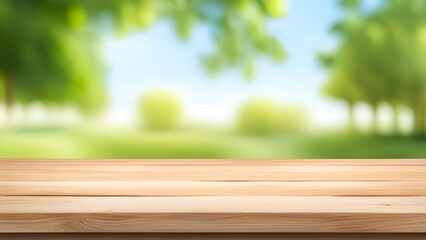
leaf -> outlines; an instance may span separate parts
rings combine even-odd
[[[81,28],[85,25],[86,21],[86,13],[84,9],[80,7],[74,7],[70,9],[68,13],[68,17],[69,23],[72,28],[77,29]]]
[[[333,54],[325,53],[322,52],[317,54],[317,58],[322,65],[327,68],[332,67],[335,61],[335,56]]]
[[[181,17],[180,15],[176,21],[176,31],[179,37],[185,40],[187,40],[190,38],[192,31],[194,24],[195,26],[195,21],[194,17],[190,16],[184,16],[182,15]]]
[[[282,17],[286,15],[288,10],[288,0],[263,0],[262,2],[265,10],[267,14],[273,17]]]
[[[283,48],[279,42],[274,38],[270,38],[268,39],[268,43],[269,55],[271,56],[272,60],[276,62],[280,62],[286,59],[287,55],[287,53]]]
[[[138,13],[138,17],[139,25],[143,28],[147,28],[151,26],[155,22],[156,18],[156,14],[154,11],[154,10],[147,6],[142,6],[144,7],[141,7]]]
[[[342,7],[350,9],[357,8],[360,6],[360,0],[341,0],[340,4],[341,6]]]

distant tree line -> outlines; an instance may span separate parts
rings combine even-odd
[[[392,107],[394,116],[393,120],[394,132],[399,134],[399,125],[398,114],[402,106],[408,107],[412,110],[414,118],[414,125],[413,134],[424,137],[426,129],[425,115],[426,105],[426,1],[388,0],[382,1],[380,7],[368,11],[362,8],[362,1],[352,0],[343,0],[342,5],[347,11],[346,17],[333,26],[332,30],[341,40],[338,49],[332,53],[319,53],[319,58],[323,64],[331,70],[330,77],[323,91],[328,95],[346,102],[349,109],[349,125],[354,128],[354,105],[361,102],[367,103],[372,108],[372,124],[374,132],[378,133],[378,106],[384,103]]]

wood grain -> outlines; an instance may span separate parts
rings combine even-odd
[[[46,232],[127,232],[150,233],[154,232],[165,233],[254,233],[263,232],[261,233],[295,232],[318,233],[324,232],[329,233],[354,233],[358,232],[367,233],[424,233],[426,226],[426,217],[422,214],[392,214],[344,213],[334,212],[317,214],[311,213],[292,213],[270,214],[248,213],[192,213],[188,214],[176,213],[146,213],[142,214],[130,213],[121,214],[115,213],[91,214],[43,214],[39,213],[23,214],[1,214],[0,223],[0,233],[21,232],[41,233]]]
[[[191,181],[4,181],[0,183],[0,195],[7,196],[426,196],[426,181],[380,182],[295,182],[213,182]]]
[[[371,234],[365,233],[354,233],[350,234],[340,233],[259,233],[73,233],[69,234],[65,233],[28,233],[19,234],[14,233],[10,234],[0,234],[0,239],[15,240],[100,240],[139,240],[143,239],[154,240],[235,240],[318,240],[389,240],[422,240],[426,239],[426,234],[420,233],[397,234],[375,233]]]
[[[329,197],[273,196],[253,196],[185,197],[32,197],[28,196],[22,197],[0,197],[0,214],[63,213],[185,213],[267,213],[271,214],[280,213],[327,213],[334,212],[345,213],[400,214],[426,214],[426,197]]]
[[[422,197],[389,198],[337,197],[141,197],[24,197],[1,197],[0,202],[0,232],[423,232],[426,227],[426,198]]]
[[[354,159],[346,160],[136,160],[125,159],[121,160],[101,159],[97,160],[33,159],[0,159],[0,233],[15,233],[36,232],[41,233],[78,232],[97,233],[101,232],[180,233],[292,233],[300,232],[335,233],[426,233],[426,160],[419,159],[365,160]]]
[[[110,167],[114,170],[96,169],[89,170],[82,168],[57,170],[53,168],[49,169],[40,170],[36,168],[25,167],[25,169],[7,170],[0,169],[0,181],[127,181],[131,180],[136,181],[426,181],[426,169],[422,166],[394,166],[386,167],[362,166],[358,167],[354,166],[329,166],[321,167],[309,166],[302,168],[271,167],[265,166],[226,167],[220,166],[189,167],[175,166],[170,167],[164,166],[159,167],[147,166],[135,167],[127,165],[126,170]]]

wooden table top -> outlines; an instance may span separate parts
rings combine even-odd
[[[0,159],[0,233],[49,232],[117,232],[197,233],[201,232],[266,233],[306,232],[329,233],[341,233],[352,232],[365,233],[426,232],[426,160],[399,159],[389,160],[103,160],[53,160],[31,159]]]

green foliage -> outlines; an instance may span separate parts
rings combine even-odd
[[[150,130],[169,130],[178,127],[181,118],[183,107],[181,100],[177,95],[172,92],[161,90],[157,90],[145,94],[141,99],[139,106],[139,111],[142,119],[143,119],[145,127]]]
[[[352,105],[357,102],[367,102],[375,110],[380,103],[387,103],[392,105],[396,115],[398,106],[405,105],[413,110],[415,117],[415,133],[424,136],[426,127],[424,118],[426,106],[424,95],[426,91],[426,40],[424,28],[426,24],[426,1],[385,0],[380,7],[370,12],[365,12],[359,8],[355,9],[343,20],[334,25],[332,32],[337,33],[341,40],[341,44],[333,54],[333,64],[323,64],[331,69],[329,81],[324,88],[326,94],[345,101]],[[323,58],[319,60],[324,62]]]
[[[266,12],[271,16],[278,17],[280,17],[285,16],[288,10],[288,0],[283,0],[285,1],[279,0],[261,0],[262,3]]]
[[[320,53],[317,54],[317,57],[322,66],[329,68],[332,67],[333,64],[335,60],[334,57],[334,55],[332,54],[320,52]]]
[[[306,110],[301,106],[289,106],[283,108],[280,118],[279,127],[279,131],[283,133],[291,133],[300,132],[304,131],[308,124],[308,118],[309,118]]]
[[[273,101],[269,99],[265,98],[256,98],[245,103],[241,108],[238,117],[238,125],[240,132],[247,134],[262,135],[266,135],[270,134],[277,133],[278,129],[281,112],[280,105]]]
[[[360,0],[341,0],[340,5],[345,8],[355,8],[359,6],[360,4]]]
[[[298,106],[282,107],[279,103],[267,98],[259,97],[246,102],[241,108],[238,117],[238,127],[240,132],[245,134],[260,135],[266,135],[296,132],[301,131],[306,125],[307,115],[304,109]]]
[[[7,13],[0,14],[0,35],[5,36],[0,41],[0,70],[11,83],[11,87],[5,89],[9,98],[8,106],[18,102],[25,105],[35,101],[40,101],[47,105],[66,105],[75,104],[81,108],[84,113],[92,114],[106,104],[106,96],[104,88],[102,70],[98,49],[93,43],[97,44],[97,37],[87,26],[87,10],[77,2],[65,1],[60,2],[44,0],[33,1],[19,0],[15,1],[3,0],[1,9],[7,6]]]
[[[365,159],[380,158],[426,158],[426,150],[423,141],[401,137],[384,137],[356,136],[338,133],[331,133],[316,135],[308,135],[302,134],[268,138],[254,138],[231,134],[223,131],[213,132],[209,129],[195,131],[149,132],[142,134],[132,131],[117,132],[105,130],[99,131],[83,131],[79,129],[49,129],[45,130],[37,129],[35,131],[20,129],[13,131],[2,131],[0,135],[0,158],[24,158],[71,159],[106,159],[110,158],[123,159],[174,159],[251,159],[334,158],[338,159],[349,158]]]
[[[282,61],[286,55],[278,41],[266,31],[266,23],[269,19],[284,16],[287,10],[286,0],[103,0],[0,0],[0,70],[12,85],[6,89],[8,102],[7,106],[11,106],[15,103],[28,104],[34,101],[41,101],[47,105],[57,105],[76,104],[85,113],[91,114],[101,110],[108,100],[103,80],[103,69],[100,52],[98,48],[100,35],[106,30],[112,30],[122,35],[152,27],[160,18],[171,21],[178,37],[185,40],[190,38],[192,30],[199,24],[207,26],[216,45],[215,51],[203,56],[203,62],[208,72],[215,73],[229,67],[239,68],[247,78],[251,78],[255,73],[256,56],[263,55],[277,62]],[[105,27],[109,23],[110,27]]]
[[[287,0],[241,0],[235,1],[219,0],[217,1],[207,1],[212,9],[216,9],[219,14],[214,14],[202,11],[203,17],[209,24],[214,24],[211,29],[216,45],[216,49],[211,53],[203,56],[202,60],[208,72],[212,75],[216,75],[223,69],[231,67],[235,67],[242,70],[247,79],[251,79],[255,73],[255,59],[263,55],[275,62],[282,62],[288,55],[276,38],[272,36],[266,31],[265,24],[272,17],[280,17],[285,15],[287,11]],[[199,4],[204,1],[198,1]]]

